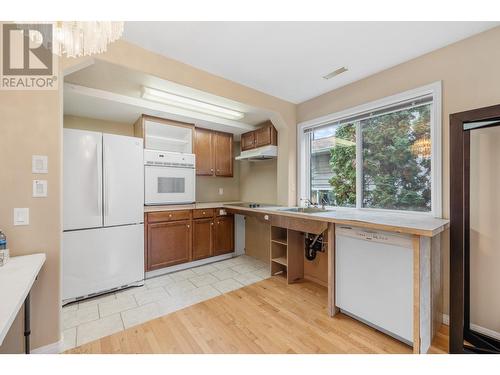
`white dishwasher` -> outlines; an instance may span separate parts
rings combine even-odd
[[[413,340],[413,260],[412,241],[411,236],[380,231],[372,231],[360,228],[338,225],[336,229],[335,272],[335,303],[343,312],[411,345]]]

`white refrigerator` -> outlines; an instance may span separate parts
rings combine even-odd
[[[63,303],[95,295],[129,286],[142,284],[144,279],[144,226],[143,221],[144,191],[143,140],[138,138],[71,129],[64,129],[63,148],[63,246],[62,259]]]

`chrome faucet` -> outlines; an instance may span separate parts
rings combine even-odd
[[[308,198],[302,198],[299,200],[307,202],[306,203],[306,207],[308,207],[308,208],[312,206],[314,207],[318,207],[318,204],[313,202]]]

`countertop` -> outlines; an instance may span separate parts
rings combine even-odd
[[[172,205],[150,206],[144,206],[144,213],[150,212],[167,211],[178,210],[201,209],[205,209],[222,207],[226,205],[242,203],[238,201],[224,201],[222,202],[203,202],[191,204],[183,205]]]
[[[4,266],[0,267],[0,345],[2,345],[4,339],[12,324],[23,304],[25,299],[29,292],[46,258],[45,254],[35,254],[31,255],[11,257],[9,261]]]
[[[356,209],[333,209],[332,211],[310,214],[282,211],[285,207],[250,208],[238,206],[231,206],[231,204],[225,203],[224,207],[241,213],[248,212],[276,215],[335,223],[373,229],[432,237],[440,233],[449,227],[449,220],[429,216],[422,214],[417,214],[390,212],[371,211]]]
[[[223,207],[229,208],[234,211],[259,213],[273,215],[277,215],[342,224],[401,233],[420,235],[428,237],[432,237],[440,233],[449,227],[449,220],[428,216],[424,214],[419,214],[373,211],[354,209],[333,209],[332,211],[309,214],[281,211],[289,207],[280,206],[257,208],[251,208],[232,205],[243,202],[235,201],[222,201],[220,202],[202,202],[193,204],[181,205],[144,206],[144,212],[151,212],[192,209],[203,209]]]

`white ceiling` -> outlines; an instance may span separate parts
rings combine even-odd
[[[124,39],[160,54],[294,103],[299,103],[331,90],[345,85],[498,25],[498,22],[126,22]],[[345,65],[350,71],[326,81],[323,76]]]

